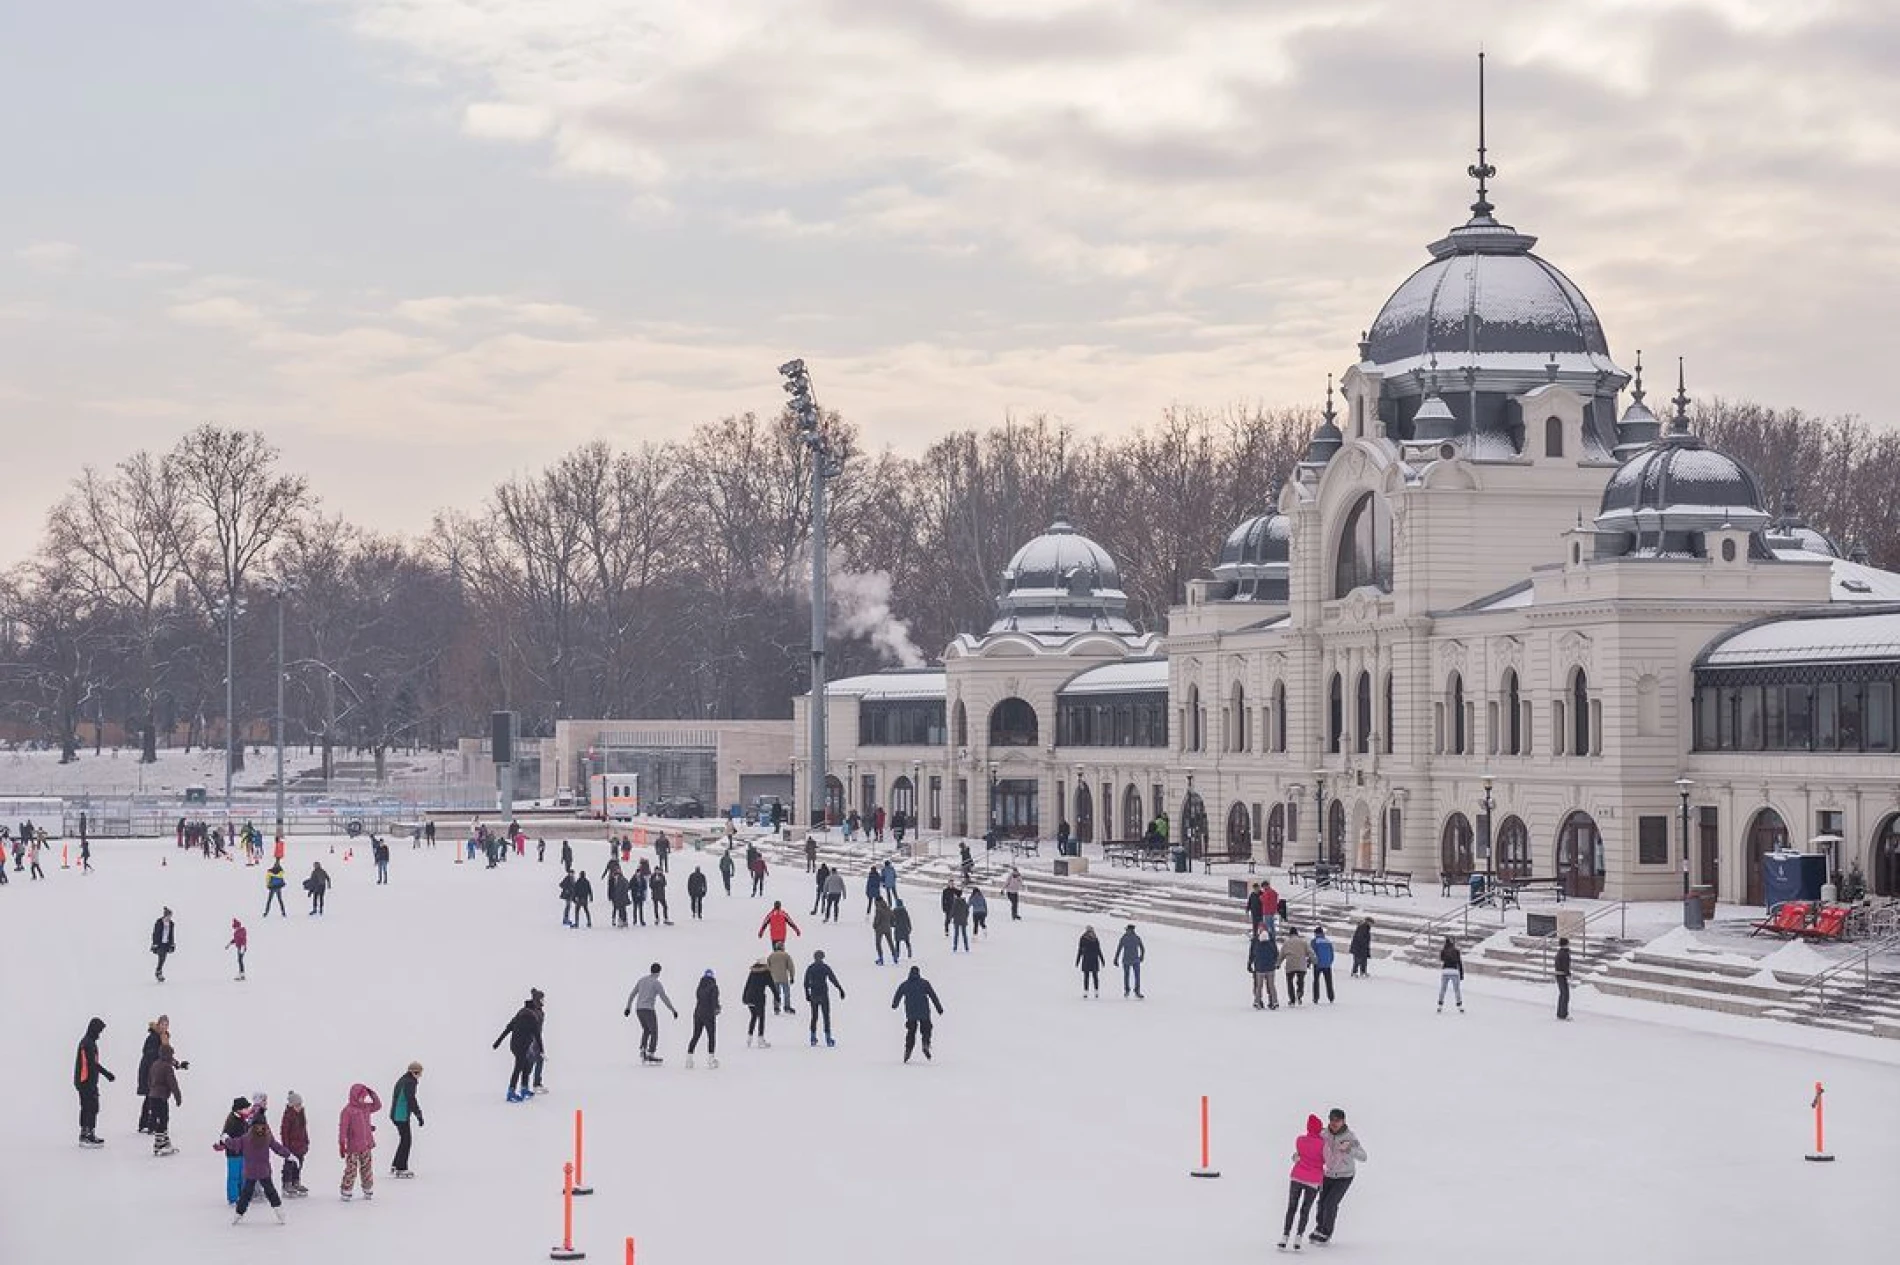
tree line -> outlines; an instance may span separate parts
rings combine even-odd
[[[225,741],[225,614],[233,635],[234,723],[247,741],[267,741],[275,708],[278,620],[282,612],[286,740],[322,752],[326,768],[338,747],[384,755],[482,732],[490,710],[517,710],[526,734],[548,734],[558,718],[784,718],[807,682],[810,515],[808,450],[790,441],[789,418],[746,414],[702,425],[680,442],[582,446],[468,504],[445,508],[419,537],[390,536],[325,514],[317,495],[260,432],[204,425],[164,452],[137,451],[109,468],[85,468],[50,513],[36,553],[0,576],[0,734],[55,744],[69,760],[88,742],[127,740],[149,761],[160,747]],[[834,677],[935,656],[953,636],[987,626],[1002,569],[1015,549],[1058,517],[1068,517],[1117,557],[1135,621],[1156,630],[1240,519],[1266,509],[1318,422],[1312,410],[1178,408],[1124,436],[1100,439],[1042,417],[952,434],[916,456],[861,451],[857,429],[835,415],[826,421],[851,456],[829,489]],[[1857,421],[1717,402],[1697,414],[1705,438],[1751,464],[1771,500],[1790,486],[1812,525],[1869,550],[1876,565],[1900,566],[1900,509],[1884,473],[1900,467],[1900,436]]]

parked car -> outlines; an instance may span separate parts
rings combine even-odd
[[[649,810],[654,816],[671,819],[686,819],[703,817],[705,813],[704,804],[696,797],[688,795],[662,797],[653,803]]]

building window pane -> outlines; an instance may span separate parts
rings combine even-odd
[[[1831,751],[1837,748],[1840,720],[1838,687],[1832,683],[1817,686],[1815,694],[1814,750]]]
[[[1863,688],[1860,682],[1848,682],[1838,685],[1839,703],[1839,749],[1843,751],[1860,751],[1862,742],[1862,708]]]
[[[1669,843],[1668,836],[1670,819],[1666,816],[1644,816],[1639,819],[1639,864],[1654,865],[1667,863],[1669,859]]]
[[[1786,736],[1786,749],[1804,751],[1811,749],[1813,733],[1813,688],[1804,684],[1792,684],[1783,688]]]
[[[1895,738],[1893,684],[1889,682],[1875,682],[1867,684],[1864,715],[1865,733],[1865,750],[1872,752],[1889,752],[1894,750]]]
[[[1749,686],[1737,689],[1737,744],[1741,750],[1755,751],[1762,749],[1762,708],[1760,687]]]

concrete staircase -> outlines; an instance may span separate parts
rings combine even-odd
[[[1810,977],[1714,960],[1652,952],[1640,941],[1593,935],[1573,940],[1573,982],[1610,995],[1900,1040],[1900,968],[1844,972],[1817,993]],[[1444,937],[1458,942],[1468,974],[1548,984],[1555,941],[1498,927],[1490,911],[1471,911],[1470,919],[1357,906],[1345,892],[1287,892],[1290,919],[1308,933],[1314,924],[1325,924],[1342,958],[1357,922],[1372,917],[1374,956],[1436,970]],[[1169,883],[1170,875],[1133,875],[1118,871],[1059,877],[1050,873],[1044,858],[1022,864],[1023,904],[1098,917],[1104,930],[1123,921],[1236,936],[1236,952],[1249,927],[1243,901],[1196,885]],[[935,914],[937,891],[959,872],[954,855],[897,859],[900,895]],[[863,849],[821,842],[819,861],[846,869],[846,907],[859,898],[870,857]],[[1006,915],[1002,886],[1012,860],[1004,855],[984,861],[980,849],[972,880],[991,898],[992,920]],[[803,844],[763,843],[776,867],[803,868]]]

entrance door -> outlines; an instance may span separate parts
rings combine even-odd
[[[1073,836],[1076,841],[1082,843],[1093,842],[1093,808],[1090,788],[1085,781],[1078,781],[1075,790],[1075,818],[1073,824]]]
[[[1236,802],[1230,806],[1226,822],[1226,845],[1228,853],[1245,853],[1252,855],[1252,829],[1251,816],[1245,803]]]
[[[1283,865],[1286,837],[1284,804],[1275,803],[1267,817],[1265,828],[1265,835],[1267,862],[1269,866],[1277,867]]]
[[[1900,896],[1900,813],[1888,816],[1876,833],[1872,851],[1873,874],[1872,879],[1874,893],[1886,897]]]
[[[1199,792],[1189,791],[1184,798],[1181,811],[1181,818],[1177,826],[1178,837],[1169,841],[1183,844],[1188,848],[1190,857],[1199,859],[1205,852],[1208,829],[1205,805]]]
[[[1146,821],[1143,815],[1143,807],[1141,795],[1136,786],[1131,783],[1124,789],[1121,812],[1123,837],[1127,839],[1140,839],[1144,833]]]
[[[1038,782],[1034,779],[1003,779],[995,782],[995,823],[999,836],[1015,838],[1035,838],[1039,836],[1038,795]]]
[[[1469,876],[1473,868],[1473,828],[1468,818],[1463,813],[1453,813],[1447,820],[1441,834],[1441,873],[1455,881],[1460,881]]]
[[[1600,833],[1594,820],[1584,812],[1573,812],[1565,821],[1559,831],[1556,859],[1558,876],[1567,896],[1592,900],[1600,895],[1604,885],[1604,850]]]
[[[1496,861],[1497,872],[1500,878],[1509,881],[1523,881],[1532,877],[1532,862],[1528,830],[1523,821],[1515,816],[1507,816],[1500,825],[1495,843],[1498,850]]]
[[[1329,864],[1335,867],[1343,867],[1345,863],[1345,846],[1347,823],[1347,815],[1343,802],[1335,799],[1330,806],[1327,824],[1327,840],[1326,859]]]
[[[1764,906],[1765,898],[1762,876],[1762,857],[1771,852],[1786,849],[1789,837],[1785,823],[1778,812],[1772,808],[1762,808],[1752,819],[1746,835],[1744,851],[1744,863],[1746,867],[1746,903],[1752,906]]]
[[[1700,871],[1700,884],[1719,893],[1720,851],[1719,810],[1713,806],[1703,806],[1698,809],[1698,847]]]

